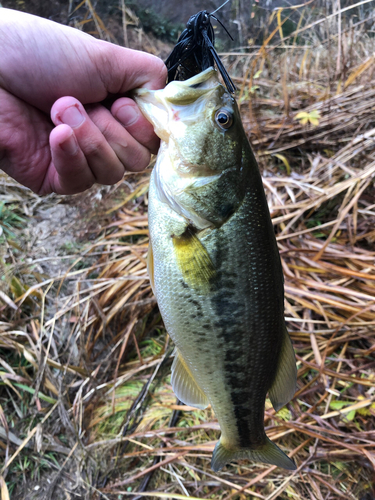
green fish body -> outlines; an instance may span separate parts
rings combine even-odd
[[[135,98],[143,113],[153,125],[162,142],[151,178],[149,197],[149,214],[150,242],[148,265],[151,282],[166,328],[176,346],[171,381],[175,394],[184,403],[200,408],[211,404],[219,422],[222,434],[213,454],[211,466],[215,472],[233,459],[244,458],[277,465],[289,469],[295,469],[295,463],[267,438],[264,428],[264,406],[267,392],[275,409],[279,409],[293,397],[296,385],[296,369],[294,351],[285,326],[283,277],[279,255],[259,170],[243,128],[235,100],[218,81],[216,71],[211,68],[188,80],[170,83],[165,89],[156,91],[137,90]]]

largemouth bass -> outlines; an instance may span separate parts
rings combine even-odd
[[[173,81],[162,90],[150,91],[143,89],[136,91],[135,98],[142,112],[153,125],[162,142],[151,178],[149,197],[149,218],[150,240],[148,266],[151,283],[167,330],[177,347],[170,380],[176,396],[184,403],[200,408],[211,404],[219,422],[222,433],[213,453],[211,467],[216,472],[231,460],[246,458],[276,465],[288,469],[295,469],[295,464],[266,435],[264,428],[264,406],[267,392],[276,411],[292,399],[296,386],[296,368],[294,351],[285,326],[283,279],[280,259],[259,170],[243,128],[236,101],[218,81],[217,72],[210,68],[186,81]]]

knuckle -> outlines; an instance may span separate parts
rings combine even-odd
[[[121,167],[121,171],[120,169],[117,169],[112,173],[111,180],[110,184],[115,184],[120,181],[121,181],[124,175],[124,171]]]
[[[102,165],[96,165],[96,168],[93,169],[95,177],[97,182],[104,185],[111,185],[115,184],[123,178],[124,172],[124,168],[120,160],[116,156],[108,161],[102,163]]]
[[[110,138],[113,134],[113,121],[112,116],[108,117],[108,111],[98,106],[96,106],[88,110],[88,114],[90,119],[94,125],[98,128],[101,134],[106,138]]]
[[[69,188],[68,189],[70,192],[66,194],[78,194],[83,192],[86,191],[92,187],[94,183],[92,182],[83,182],[78,185],[74,186],[72,186]]]
[[[107,140],[112,138],[114,136],[113,123],[109,120],[105,120],[103,119],[99,121],[96,124],[100,130],[101,133]]]
[[[128,161],[126,166],[127,170],[136,171],[140,171],[145,169],[148,165],[150,161],[151,155],[149,151],[142,148],[134,152],[129,161]]]
[[[105,157],[105,145],[103,140],[98,139],[96,140],[88,141],[81,145],[81,148],[86,158],[87,158],[92,161],[100,158]]]
[[[96,123],[100,123],[102,120],[103,116],[103,112],[104,110],[102,106],[97,104],[90,104],[85,106],[85,109],[92,122]]]

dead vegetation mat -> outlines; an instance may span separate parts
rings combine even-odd
[[[227,56],[226,63],[236,78],[243,122],[259,161],[282,260],[285,277],[285,317],[297,356],[298,388],[293,400],[277,413],[266,403],[265,422],[267,435],[296,460],[297,470],[290,473],[269,465],[240,461],[215,474],[210,470],[210,458],[220,430],[212,410],[196,410],[175,400],[169,381],[172,345],[165,331],[147,278],[146,263],[148,241],[147,200],[149,172],[127,175],[122,183],[101,194],[93,190],[92,199],[99,200],[100,210],[84,244],[70,250],[64,271],[51,276],[41,272],[35,261],[23,258],[22,248],[13,235],[21,235],[20,222],[8,220],[13,234],[7,233],[2,215],[2,286],[0,298],[0,413],[1,499],[14,498],[88,498],[92,499],[151,498],[277,499],[375,499],[375,245],[375,90],[373,42],[359,26],[346,31],[338,26],[339,11],[324,22],[330,37],[322,40],[305,19],[310,46],[303,48],[282,36],[282,16],[276,17],[277,25],[260,48]],[[5,178],[0,186],[2,205],[27,222],[33,203],[43,203]]]

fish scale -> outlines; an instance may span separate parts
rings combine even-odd
[[[276,367],[275,355],[271,347],[275,346],[277,352],[277,345],[283,323],[283,304],[280,304],[278,291],[282,285],[277,278],[280,279],[279,262],[267,259],[264,244],[260,248],[254,242],[254,228],[263,230],[267,234],[270,229],[266,220],[253,219],[252,227],[248,224],[246,215],[253,204],[253,197],[250,190],[245,196],[245,200],[237,214],[222,229],[214,242],[203,241],[207,250],[222,254],[226,258],[220,257],[223,273],[218,285],[219,290],[211,299],[214,305],[217,319],[215,323],[217,340],[223,339],[225,343],[225,353],[224,370],[227,374],[227,379],[237,423],[238,442],[244,447],[251,445],[253,434],[258,429],[262,429],[263,411],[256,413],[251,411],[251,407],[263,409],[264,399],[259,386],[263,386],[268,375],[272,381]],[[229,295],[226,278],[232,269],[242,269],[249,279],[237,281],[237,287]],[[221,233],[233,234],[233,226],[240,235],[242,231],[241,220],[245,220],[246,238],[240,247],[231,245]],[[279,301],[279,308],[273,308],[274,316],[268,315],[268,323],[264,318],[264,311],[258,311],[266,307],[267,302],[277,304]],[[264,336],[263,331],[274,332],[274,339],[268,334]],[[265,274],[269,274],[270,280],[261,279]],[[246,408],[245,415],[241,416],[242,408]],[[253,405],[253,398],[259,398]],[[254,270],[252,262],[257,262]],[[249,367],[245,372],[242,367]],[[223,239],[226,244],[222,247]],[[257,252],[258,247],[262,252]]]
[[[264,406],[267,392],[276,411],[293,397],[296,383],[295,357],[285,325],[282,268],[259,170],[244,132],[236,102],[218,82],[216,72],[210,69],[186,81],[170,83],[163,91],[138,90],[136,94],[137,103],[163,140],[156,164],[151,176],[149,198],[149,222],[150,232],[149,269],[151,281],[166,328],[176,346],[171,382],[177,397],[187,404],[203,408],[211,404],[220,424],[221,438],[213,453],[212,467],[216,472],[233,459],[247,458],[294,469],[296,464],[268,439],[264,430]],[[226,128],[216,121],[219,111]]]

